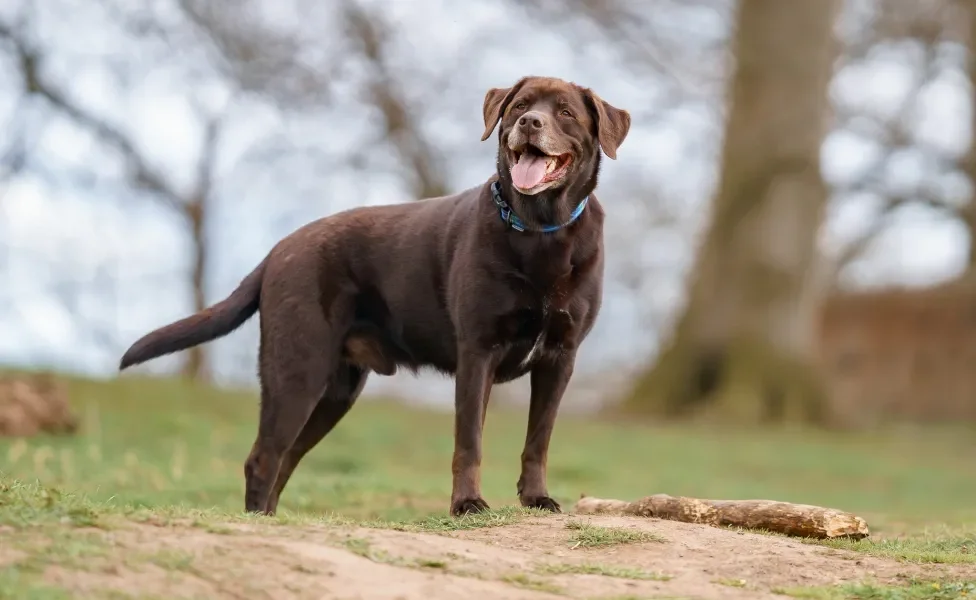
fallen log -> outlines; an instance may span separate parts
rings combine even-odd
[[[869,535],[868,525],[861,517],[839,510],[814,506],[766,500],[727,501],[698,499],[657,494],[632,502],[599,499],[585,496],[578,501],[574,510],[577,514],[603,514],[640,516],[721,527],[728,527],[768,531],[790,536],[819,539],[849,538],[862,539]]]

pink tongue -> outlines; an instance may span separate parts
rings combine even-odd
[[[526,152],[521,155],[517,164],[512,167],[511,172],[513,182],[517,187],[527,190],[533,188],[541,183],[546,174],[546,165],[545,158]]]

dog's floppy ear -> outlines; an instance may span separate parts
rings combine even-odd
[[[489,138],[509,103],[528,78],[523,78],[510,88],[491,88],[486,94],[483,107],[483,112],[485,125],[485,129],[481,140],[484,141]]]
[[[628,111],[616,108],[603,100],[591,90],[585,89],[584,94],[592,104],[592,108],[595,113],[599,143],[605,154],[612,159],[616,159],[616,151],[623,142],[629,131],[631,123],[631,118]]]

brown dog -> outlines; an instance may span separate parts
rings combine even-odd
[[[488,509],[480,491],[481,437],[491,384],[531,374],[531,394],[527,433],[517,491],[522,505],[559,512],[559,504],[548,496],[546,478],[547,451],[558,407],[573,371],[577,347],[591,330],[602,301],[604,210],[592,194],[596,186],[602,150],[612,159],[630,129],[630,114],[606,103],[588,89],[554,78],[526,77],[507,89],[490,89],[484,101],[485,141],[500,121],[497,174],[483,184],[455,195],[406,204],[352,209],[312,222],[280,241],[228,298],[201,312],[143,336],[122,357],[120,369],[227,335],[260,309],[260,378],[262,399],[258,435],[245,465],[247,511],[274,513],[283,488],[302,457],[332,429],[353,405],[371,371],[391,375],[399,365],[412,370],[428,367],[456,376],[456,410],[451,513],[456,515]]]

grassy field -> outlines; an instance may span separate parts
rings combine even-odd
[[[557,423],[549,463],[550,492],[566,506],[583,494],[628,500],[657,492],[713,498],[767,498],[832,506],[863,514],[875,530],[916,529],[944,525],[976,524],[976,438],[972,430],[927,430],[847,435],[790,431],[733,431],[645,427],[565,416]],[[250,393],[222,392],[172,381],[121,380],[112,382],[73,381],[71,398],[82,419],[81,436],[0,441],[0,469],[6,476],[88,494],[93,499],[144,507],[184,506],[238,511],[243,505],[243,463],[256,432],[257,395]],[[361,403],[302,463],[282,498],[282,510],[321,514],[336,513],[353,518],[403,519],[445,513],[449,499],[453,416],[367,400]],[[486,428],[483,484],[487,501],[495,508],[513,504],[525,426],[524,411],[489,410]]]
[[[861,544],[837,543],[833,546],[916,562],[976,563],[976,437],[970,428],[904,429],[872,433],[845,434],[794,430],[740,431],[611,423],[567,415],[557,423],[549,463],[550,492],[568,509],[581,493],[608,498],[633,499],[656,492],[712,498],[767,498],[829,506],[859,513],[882,538]],[[252,392],[219,391],[178,382],[127,378],[112,382],[71,381],[72,401],[83,420],[79,436],[0,441],[0,526],[17,528],[37,522],[89,524],[104,514],[195,515],[219,530],[218,521],[243,522],[243,463],[254,437],[258,398]],[[456,527],[446,516],[450,491],[452,416],[369,400],[363,402],[302,463],[281,500],[282,520],[326,522],[342,520],[407,523],[417,531]],[[467,523],[472,527],[521,518],[525,513],[508,508],[516,503],[515,489],[525,425],[525,411],[489,410],[486,428],[483,485],[486,501],[501,512]],[[10,571],[0,578],[0,597],[17,587]]]

